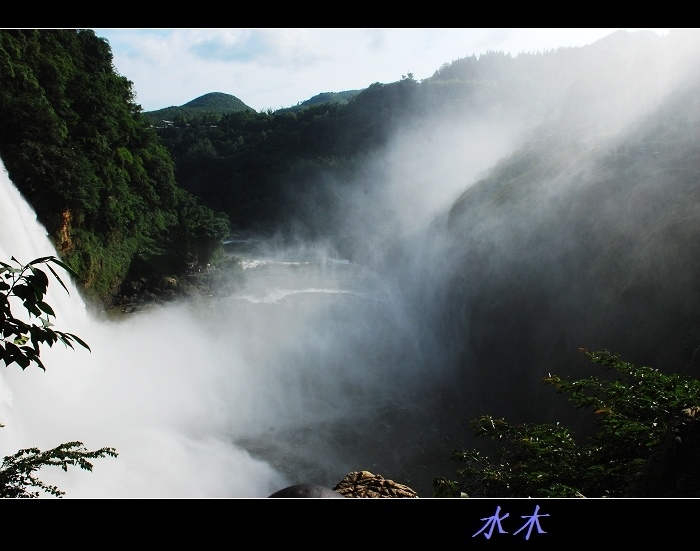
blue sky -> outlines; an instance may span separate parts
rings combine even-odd
[[[221,92],[233,95],[257,111],[292,106],[322,92],[335,92],[365,88],[375,82],[387,83],[399,80],[409,72],[418,80],[429,77],[445,63],[491,50],[507,52],[513,54],[587,45],[618,30],[614,28],[470,28],[244,28],[112,29],[94,28],[97,35],[108,40],[112,49],[116,71],[133,82],[137,102],[147,111],[183,104],[209,92]],[[661,36],[670,29],[649,29]]]

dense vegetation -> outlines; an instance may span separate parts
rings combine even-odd
[[[11,179],[32,205],[41,223],[45,225],[63,261],[75,271],[87,297],[108,302],[127,276],[135,277],[156,272],[178,274],[195,265],[209,262],[230,230],[226,216],[206,207],[176,184],[172,159],[133,99],[132,82],[114,72],[109,44],[90,30],[29,30],[0,30],[0,118],[4,122],[0,139],[0,154]]]
[[[177,123],[171,127],[157,130],[162,142],[174,159],[178,183],[208,206],[223,209],[236,229],[272,232],[285,224],[303,217],[300,204],[296,203],[300,195],[313,193],[314,178],[325,171],[342,173],[358,168],[358,160],[385,144],[395,124],[409,115],[417,85],[414,80],[405,79],[399,82],[386,85],[376,83],[351,98],[347,104],[336,102],[315,104],[300,111],[263,112],[243,111],[228,113],[216,118],[211,115],[189,119],[189,124]]]

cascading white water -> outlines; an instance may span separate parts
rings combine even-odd
[[[10,180],[4,165],[0,164],[0,183],[1,189],[0,214],[0,261],[17,266],[10,260],[13,256],[23,265],[37,257],[50,256],[57,256],[55,249],[49,240],[45,228],[39,223],[33,210]],[[63,310],[65,315],[72,315],[71,323],[82,323],[85,318],[85,304],[67,274],[61,279],[68,289],[69,294],[57,283],[49,286],[48,297],[50,304]],[[58,267],[59,277],[62,270]]]
[[[57,256],[54,248],[48,238],[46,230],[38,221],[31,207],[10,180],[3,164],[0,173],[0,260],[15,267],[18,266],[12,259],[24,264],[36,258],[46,256]],[[10,368],[0,370],[0,422],[8,425],[0,431],[0,449],[4,454],[16,451],[20,447],[30,447],[25,442],[25,420],[23,415],[18,415],[15,405],[15,395],[22,392],[22,381],[18,386],[12,382],[15,377],[9,372],[22,369],[14,363]],[[72,328],[69,332],[77,331],[85,327],[86,315],[85,304],[67,273],[59,274],[62,270],[56,267],[61,279],[68,289],[68,293],[50,276],[53,281],[49,286],[46,300],[57,311],[61,312],[62,321],[68,323]],[[18,299],[10,297],[14,315],[19,318],[28,319]],[[36,402],[36,408],[41,409],[40,402]],[[43,347],[43,352],[48,354],[47,347]],[[40,267],[49,275],[49,271],[44,267]],[[32,366],[32,370],[40,368]]]
[[[391,288],[375,272],[349,262],[332,260],[317,251],[300,249],[281,256],[260,250],[242,253],[246,277],[243,287],[231,296],[170,305],[114,319],[90,313],[66,274],[70,295],[52,281],[48,301],[56,310],[55,328],[81,336],[92,349],[69,349],[60,344],[41,350],[46,372],[32,365],[23,371],[16,364],[1,367],[0,373],[0,447],[0,457],[31,446],[46,450],[64,442],[79,440],[89,449],[116,447],[119,457],[95,459],[93,472],[43,468],[39,478],[66,491],[66,498],[123,497],[264,497],[289,484],[307,481],[331,486],[351,471],[367,469],[426,493],[436,472],[428,457],[432,448],[446,461],[448,452],[436,448],[431,435],[418,429],[417,416],[429,417],[416,397],[428,387],[414,376],[418,341]],[[56,255],[43,227],[3,170],[0,183],[0,258],[6,262],[13,256],[25,263],[39,256]]]
[[[262,461],[258,461],[232,443],[227,413],[235,414],[236,405],[226,406],[226,385],[218,385],[228,364],[237,378],[235,357],[219,358],[208,342],[205,329],[183,309],[161,310],[120,323],[92,319],[66,273],[62,278],[69,288],[70,296],[56,281],[50,282],[48,300],[56,312],[56,328],[77,334],[91,345],[91,353],[78,346],[74,351],[59,344],[41,349],[46,372],[33,365],[23,371],[15,363],[0,370],[0,422],[7,425],[0,430],[0,453],[4,456],[26,447],[47,449],[68,441],[81,440],[89,450],[107,446],[116,447],[120,457],[96,460],[92,474],[76,468],[68,472],[44,468],[40,478],[57,484],[70,497],[253,497],[264,496],[287,483],[283,476]],[[39,256],[56,255],[43,227],[3,170],[0,185],[0,254],[6,263],[13,255],[23,264]]]

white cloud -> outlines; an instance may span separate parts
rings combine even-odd
[[[584,46],[615,31],[609,28],[576,29],[558,28],[441,28],[437,29],[365,28],[244,28],[240,29],[95,29],[96,34],[109,40],[118,72],[133,82],[137,101],[147,111],[183,104],[209,92],[224,92],[235,96],[256,110],[292,106],[322,92],[333,92],[365,88],[375,82],[394,82],[410,71],[419,80],[429,77],[445,63],[491,50],[505,51],[515,55],[521,52],[537,52],[564,46]],[[660,35],[666,29],[655,29]]]

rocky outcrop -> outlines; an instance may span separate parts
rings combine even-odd
[[[356,471],[348,474],[332,489],[346,497],[357,498],[419,498],[418,494],[413,490],[406,486],[367,471]]]
[[[61,256],[63,258],[76,247],[71,237],[72,230],[73,214],[70,209],[64,209],[60,214],[60,225],[56,232],[55,241],[55,246],[57,251]]]

